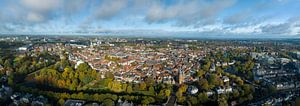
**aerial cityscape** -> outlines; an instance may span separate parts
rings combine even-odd
[[[0,106],[7,106],[300,106],[300,16],[298,10],[300,10],[300,2],[296,0],[168,0],[0,0]]]

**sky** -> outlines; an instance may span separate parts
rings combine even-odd
[[[99,35],[103,34],[112,35],[149,36],[168,36],[197,37],[259,37],[300,37],[300,0],[0,0],[0,34],[70,34]]]

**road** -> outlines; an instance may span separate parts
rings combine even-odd
[[[176,102],[176,98],[175,95],[172,95],[168,100],[166,105],[164,106],[175,106]]]

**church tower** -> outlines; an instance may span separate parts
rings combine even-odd
[[[179,69],[178,76],[178,83],[181,84],[183,83],[185,78],[184,73],[185,72],[181,69]]]

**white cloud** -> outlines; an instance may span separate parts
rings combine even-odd
[[[215,22],[218,15],[221,12],[226,8],[227,8],[235,4],[235,0],[218,0],[210,2],[202,0],[191,0],[187,2],[185,1],[180,1],[174,5],[169,6],[163,5],[163,4],[159,2],[155,3],[152,5],[147,13],[146,17],[146,21],[150,23],[157,23],[164,22],[172,20],[176,22],[178,26],[188,26],[192,25],[193,26],[197,26],[200,24],[206,24]]]
[[[60,0],[21,0],[20,4],[21,3],[25,8],[26,9],[28,9],[27,15],[26,19],[29,21],[34,22],[40,22],[45,21],[46,18],[50,18],[52,17],[47,17],[55,10],[59,10],[59,8],[62,4],[62,1]]]
[[[96,19],[109,19],[118,14],[123,9],[127,6],[127,2],[129,1],[125,0],[105,0],[94,10],[94,14],[96,17]]]
[[[44,16],[40,15],[42,14],[33,13],[35,12],[30,12],[29,14],[28,12],[27,19],[28,20],[34,22],[40,22],[44,20]]]
[[[277,11],[284,13],[285,11],[278,10],[286,5],[280,3],[282,2],[291,3],[286,0],[275,0],[270,3],[266,1],[254,3],[247,8],[234,7],[236,3],[240,3],[233,0],[183,0],[171,1],[171,3],[161,0],[79,0],[2,0],[5,4],[0,6],[0,31],[36,31],[53,32],[57,31],[61,32],[65,31],[70,32],[75,31],[86,32],[95,32],[102,31],[102,28],[113,28],[108,30],[120,30],[117,28],[128,28],[129,30],[119,31],[124,33],[133,31],[131,29],[139,28],[146,29],[137,31],[134,33],[145,33],[150,29],[161,29],[165,28],[166,32],[152,30],[151,33],[158,32],[156,33],[187,32],[195,34],[221,34],[225,35],[229,34],[238,35],[248,34],[263,35],[299,35],[300,31],[300,18],[292,18],[288,20],[284,18],[296,16],[297,14],[288,15],[284,14],[277,15]],[[279,7],[274,12],[269,10],[275,9],[271,6]],[[293,10],[297,7],[289,9]],[[280,23],[278,20],[284,21]]]
[[[87,7],[88,1],[89,0],[64,0],[63,4],[64,3],[63,9],[64,7],[64,12],[68,15],[76,14],[77,12],[82,10],[82,8],[83,10],[86,5]]]
[[[25,6],[33,11],[38,12],[46,12],[51,10],[56,9],[60,6],[62,2],[61,1],[63,0],[21,0],[21,3]]]
[[[272,23],[261,27],[262,31],[262,33],[266,34],[270,34],[285,35],[299,35],[300,23],[300,18],[298,17],[293,17],[291,18],[290,18],[284,22],[272,24]]]

